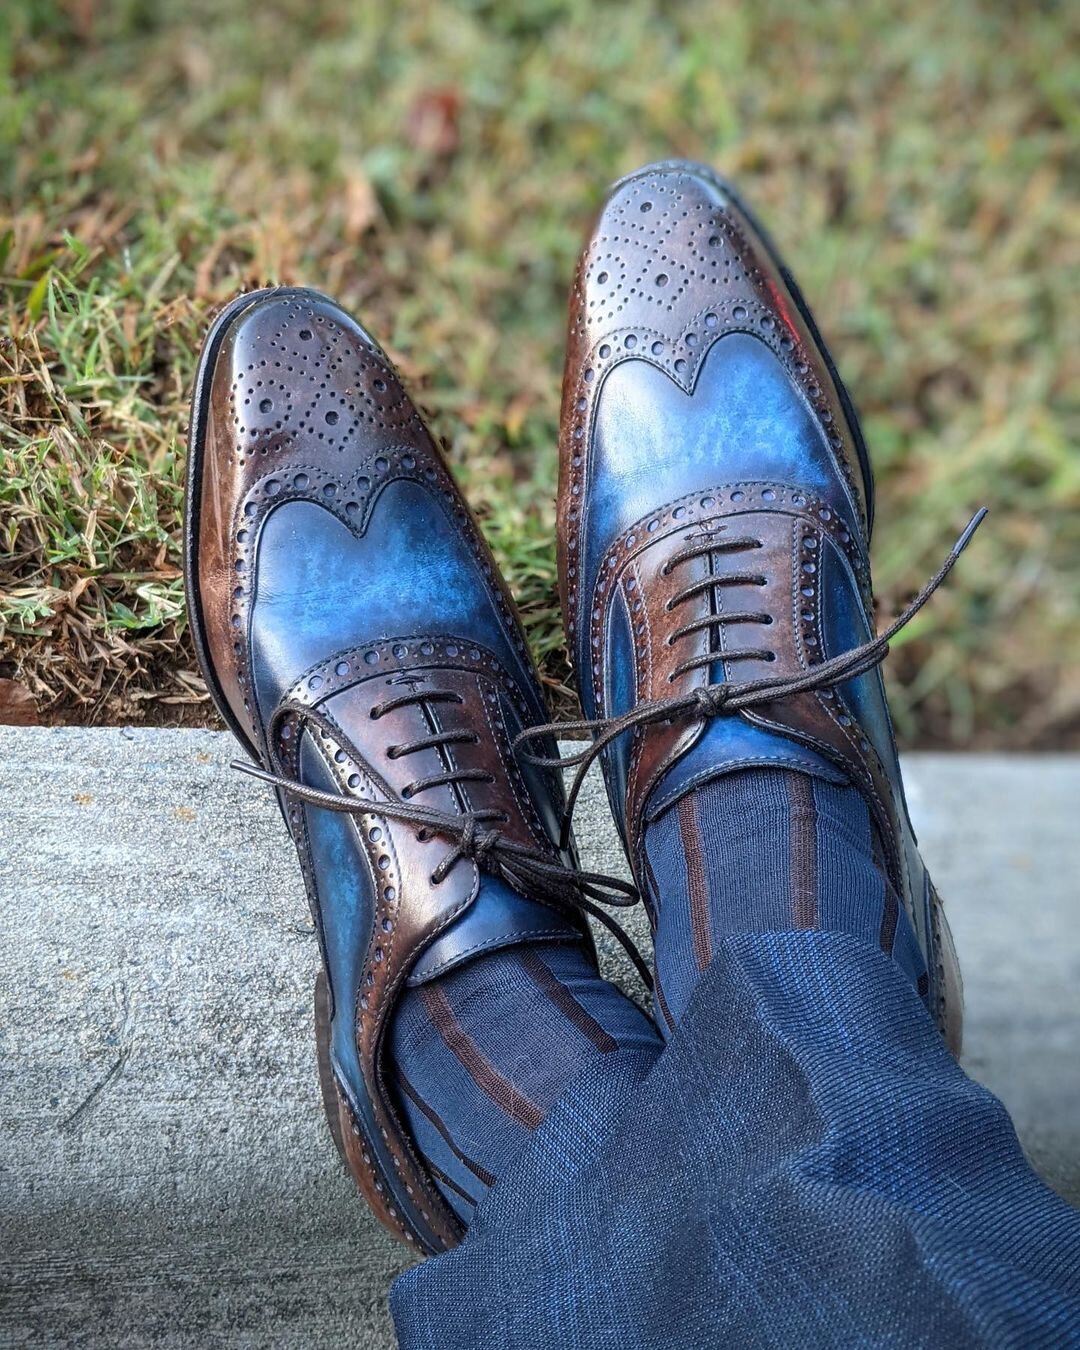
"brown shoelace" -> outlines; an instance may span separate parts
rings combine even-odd
[[[451,814],[411,801],[416,794],[436,786],[473,781],[495,781],[486,771],[462,769],[414,781],[399,796],[368,768],[371,781],[383,795],[377,798],[362,798],[315,788],[285,774],[277,748],[278,735],[293,730],[282,726],[286,718],[295,717],[302,728],[314,726],[331,738],[356,765],[366,763],[337,726],[316,710],[300,704],[280,704],[266,729],[270,769],[246,760],[234,760],[231,767],[272,786],[288,796],[326,810],[353,815],[373,815],[415,826],[421,842],[433,835],[446,839],[451,846],[431,874],[431,885],[439,886],[459,860],[468,859],[527,897],[549,901],[557,908],[582,910],[602,923],[624,947],[649,990],[653,986],[649,968],[631,938],[602,906],[623,908],[634,905],[640,897],[634,886],[617,878],[567,867],[552,855],[510,839],[493,826],[508,819],[504,812],[492,809]],[[387,749],[391,758],[397,758],[436,745],[476,740],[472,733],[464,731],[435,734]],[[371,710],[376,718],[396,708],[423,701],[462,702],[457,693],[428,690],[397,697]]]
[[[598,755],[622,733],[649,725],[681,719],[696,720],[761,705],[804,692],[829,688],[865,673],[885,660],[891,639],[914,618],[951,571],[988,512],[982,507],[970,520],[943,563],[910,604],[882,633],[857,647],[817,664],[799,676],[709,684],[678,695],[644,702],[620,716],[541,725],[525,730],[516,737],[513,748],[526,747],[541,736],[587,733],[594,738],[585,748],[566,757],[550,758],[520,748],[521,757],[540,767],[577,768],[568,796],[562,829],[562,847],[568,838],[573,813],[585,776]],[[775,659],[772,652],[756,649],[740,651],[710,651],[680,663],[670,677],[719,661]],[[763,584],[765,579],[742,573],[728,576],[712,576],[694,582],[672,598],[670,608],[701,592],[723,585]],[[671,641],[723,623],[764,622],[769,616],[746,613],[713,613],[674,631]],[[667,570],[706,552],[718,551],[718,545],[705,538],[667,560]],[[758,540],[731,539],[719,551],[756,547]]]

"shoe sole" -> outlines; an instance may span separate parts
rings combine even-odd
[[[317,1065],[322,1101],[331,1135],[344,1167],[351,1172],[347,1155],[342,1131],[338,1092],[330,1058],[330,1022],[331,998],[328,979],[324,970],[320,969],[316,979],[314,997],[314,1015]]]

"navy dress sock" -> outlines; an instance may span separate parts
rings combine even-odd
[[[925,985],[925,966],[914,932],[883,867],[877,834],[862,794],[853,787],[842,787],[794,770],[753,769],[730,773],[687,794],[646,829],[645,844],[650,869],[665,884],[653,898],[656,914],[656,1001],[664,1029],[670,1031],[683,1013],[700,976],[723,938],[740,933],[815,930],[846,932],[888,952],[921,993]]]
[[[400,1105],[414,1138],[450,1206],[467,1224],[481,1198],[519,1151],[572,1080],[598,1058],[626,1048],[660,1050],[662,1043],[651,1020],[627,997],[597,974],[590,957],[581,944],[550,942],[511,947],[484,954],[428,984],[405,990],[391,1026],[391,1058],[395,1067]]]

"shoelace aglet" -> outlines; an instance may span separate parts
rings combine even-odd
[[[253,777],[261,781],[271,781],[273,776],[249,759],[232,759],[229,768]]]
[[[954,558],[958,558],[966,548],[974,535],[988,514],[989,508],[983,506],[976,511],[955,544],[952,553]]]

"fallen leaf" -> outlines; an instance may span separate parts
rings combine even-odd
[[[350,243],[357,243],[366,232],[376,224],[381,213],[377,197],[371,182],[361,170],[353,168],[346,173],[344,184],[343,221],[343,236]]]
[[[96,0],[68,0],[63,8],[67,10],[72,20],[75,29],[80,39],[86,42],[93,40],[96,14]]]
[[[459,144],[459,117],[462,99],[457,90],[447,87],[433,89],[421,94],[414,100],[407,117],[406,136],[413,147],[435,158],[447,158],[453,155]]]

